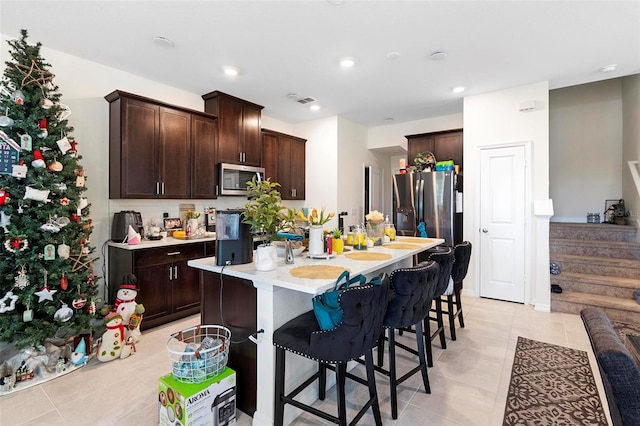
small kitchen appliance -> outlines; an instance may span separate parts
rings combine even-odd
[[[251,231],[251,226],[242,222],[244,210],[218,210],[216,214],[216,264],[219,266],[251,263],[253,260],[253,243]]]
[[[143,237],[144,237],[144,229],[142,217],[140,212],[130,211],[122,211],[114,213],[111,231],[111,237],[112,241],[120,243],[126,242],[129,226],[132,226],[133,229]]]
[[[232,387],[215,397],[213,404],[211,408],[213,415],[213,426],[226,426],[235,422],[236,416],[236,409],[235,400],[236,392],[235,387]]]

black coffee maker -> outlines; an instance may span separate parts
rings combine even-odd
[[[216,214],[216,264],[219,266],[251,263],[253,260],[253,243],[251,231],[251,226],[242,222],[244,210],[218,210]]]

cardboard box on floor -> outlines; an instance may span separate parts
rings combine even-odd
[[[158,385],[159,405],[159,426],[174,426],[178,424],[185,426],[204,426],[217,425],[222,426],[236,424],[236,375],[235,371],[227,367],[218,375],[204,382],[195,384],[178,381],[170,374],[160,377]]]

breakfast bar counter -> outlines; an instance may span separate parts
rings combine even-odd
[[[295,258],[294,264],[285,264],[284,258],[278,258],[278,266],[275,270],[266,272],[257,271],[253,263],[217,267],[215,257],[211,257],[188,261],[189,266],[200,269],[201,285],[201,312],[203,324],[219,324],[224,321],[224,325],[231,329],[233,342],[243,340],[241,344],[232,344],[228,364],[238,372],[238,407],[253,417],[253,425],[273,425],[274,400],[275,354],[272,339],[273,332],[283,324],[299,315],[312,309],[311,300],[313,296],[333,287],[336,278],[299,278],[293,275],[307,267],[328,266],[349,270],[352,276],[363,274],[369,279],[383,272],[390,272],[399,268],[412,266],[414,255],[443,243],[442,239],[399,237],[393,242],[361,251],[352,250],[330,258],[312,259],[307,257],[305,252]],[[315,363],[301,357],[287,359],[287,384],[299,382],[315,367]],[[366,253],[377,254],[378,260],[355,260],[351,254]],[[265,330],[258,335],[256,345],[245,339],[255,330]],[[317,391],[311,391],[299,397],[310,402],[317,399]],[[291,421],[297,414],[293,408],[285,411],[285,423]],[[255,404],[248,404],[242,399],[254,397]]]

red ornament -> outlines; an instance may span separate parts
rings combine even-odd
[[[0,189],[0,205],[5,205],[10,197],[10,194],[6,191],[4,189]]]
[[[87,302],[86,298],[77,298],[72,301],[72,306],[76,309],[80,309],[85,306],[86,302]]]
[[[70,220],[74,222],[79,222],[80,220],[80,216],[77,214],[71,214],[70,216]]]
[[[60,286],[62,290],[67,290],[68,286],[68,281],[66,277],[63,272],[63,274],[60,280]]]
[[[39,121],[39,128],[42,129],[46,130],[47,128],[47,120],[48,119],[44,118]]]
[[[21,241],[22,239],[19,237],[15,237],[17,238],[10,238],[10,242],[11,248],[16,249],[20,247]]]

